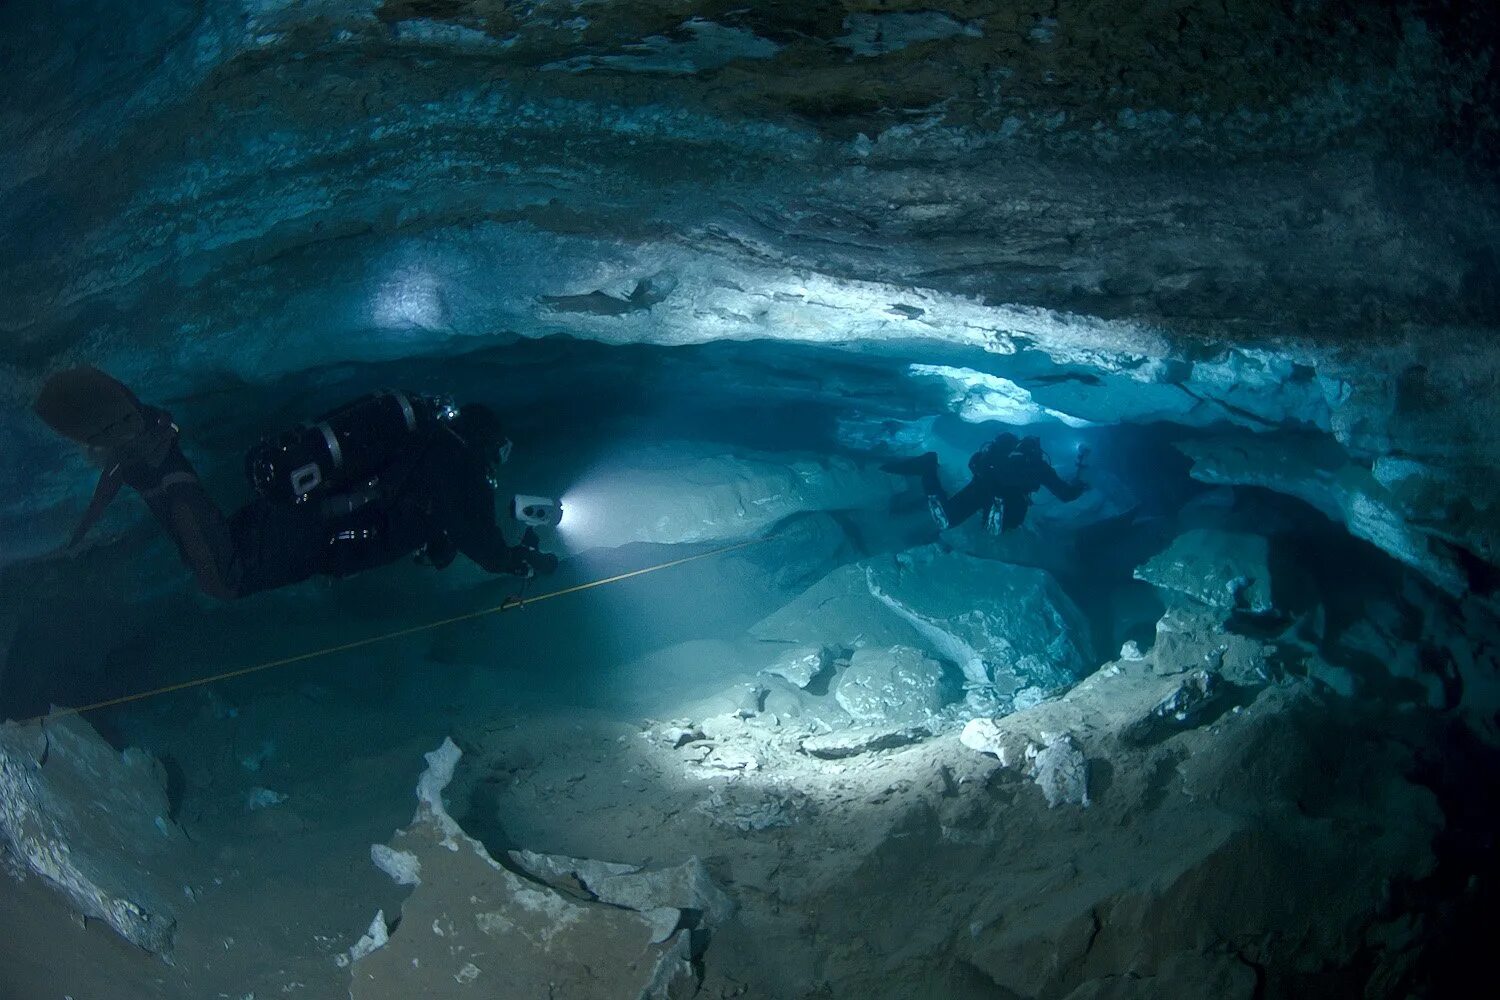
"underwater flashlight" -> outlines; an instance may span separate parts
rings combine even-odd
[[[555,527],[562,521],[563,509],[561,502],[550,498],[526,495],[516,495],[513,501],[512,512],[516,520],[531,527],[538,527],[542,526]]]

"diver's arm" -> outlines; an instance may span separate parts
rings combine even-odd
[[[81,543],[94,524],[98,522],[123,485],[124,481],[121,463],[114,463],[101,474],[89,505],[65,548],[70,551],[75,550]]]
[[[1071,483],[1064,481],[1050,465],[1043,462],[1041,466],[1041,484],[1051,493],[1060,500],[1064,502],[1070,502],[1076,499],[1088,489],[1088,485],[1079,478],[1075,478]]]
[[[462,476],[449,496],[446,523],[442,526],[457,549],[489,573],[527,576],[552,573],[558,566],[558,557],[540,551],[524,539],[522,544],[513,546],[507,543],[495,520],[494,492],[487,481],[475,476]]]
[[[487,483],[469,481],[455,485],[450,496],[449,515],[443,527],[457,549],[487,572],[524,574],[526,567],[517,549],[508,544],[496,523],[493,494]]]

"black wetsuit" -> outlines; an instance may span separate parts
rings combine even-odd
[[[160,458],[109,467],[102,478],[89,514],[113,497],[122,483],[136,488],[173,539],[202,590],[214,597],[233,598],[296,583],[317,575],[347,576],[427,549],[430,561],[441,569],[460,552],[492,573],[526,573],[528,552],[506,542],[495,520],[495,503],[485,456],[468,446],[451,428],[439,427],[418,438],[383,471],[377,486],[361,493],[290,505],[257,497],[226,521],[202,486],[176,440],[175,429]],[[171,418],[160,410],[152,414],[168,426]],[[77,538],[93,520],[87,515]]]
[[[288,506],[259,498],[238,511],[230,521],[230,533],[243,570],[238,591],[243,594],[279,587],[318,575],[342,577],[383,565],[426,548],[431,563],[445,568],[460,552],[491,573],[525,573],[522,550],[507,543],[496,523],[494,493],[485,459],[446,426],[428,432],[385,470],[378,486],[364,494]]]
[[[947,523],[942,527],[955,527],[980,510],[1000,506],[1002,514],[1000,530],[1009,532],[1024,523],[1034,493],[1044,487],[1061,501],[1070,503],[1088,488],[1082,481],[1065,482],[1041,455],[1015,452],[991,460],[980,451],[971,462],[972,481],[950,497],[941,484],[935,462],[922,471],[924,491],[939,504]]]

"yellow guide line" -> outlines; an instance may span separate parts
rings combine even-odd
[[[503,612],[507,610],[600,587],[760,544],[769,539],[761,538],[738,543],[689,556],[523,599],[510,598],[498,605],[434,621],[258,664],[72,708],[59,708],[49,713],[21,720],[22,725],[91,712],[307,661],[328,655],[348,651]]]

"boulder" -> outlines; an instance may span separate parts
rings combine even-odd
[[[168,900],[181,895],[181,887],[170,880],[185,869],[193,848],[183,832],[171,819],[165,771],[156,759],[134,747],[118,753],[83,719],[75,715],[62,715],[38,724],[7,723],[0,727],[0,853],[11,854],[19,870],[37,875],[64,896],[83,917],[102,920],[132,944],[152,953],[163,954],[171,950],[177,917]]]
[[[841,707],[858,723],[893,725],[917,724],[931,719],[943,705],[942,666],[912,647],[897,646],[886,649],[861,649],[854,653],[847,668],[839,675],[834,695]]]
[[[960,743],[972,750],[995,757],[1003,767],[1008,767],[1017,764],[1024,760],[1029,741],[1024,733],[1013,728],[1002,726],[997,720],[990,718],[976,718],[968,721],[959,735]]]
[[[1196,603],[1185,602],[1182,606],[1169,607],[1157,622],[1155,643],[1144,659],[1156,674],[1170,675],[1206,669],[1236,684],[1251,685],[1265,683],[1270,677],[1265,657],[1266,647],[1259,641],[1247,636],[1225,631],[1221,614]]]
[[[1185,595],[1210,607],[1226,611],[1239,609],[1260,615],[1273,611],[1268,539],[1263,536],[1249,533],[1208,529],[1192,529],[1177,536],[1167,548],[1134,571],[1134,577],[1161,589]]]
[[[857,650],[875,647],[909,646],[958,665],[969,689],[995,693],[1007,699],[1026,686],[1051,690],[1071,684],[1093,664],[1087,622],[1049,573],[987,560],[930,545],[841,567],[750,630],[759,639]]]
[[[693,919],[684,914],[686,903],[702,903],[704,912],[725,913],[726,903],[692,862],[666,873],[645,874],[631,866],[527,855],[541,874],[534,880],[500,867],[479,842],[467,836],[447,812],[441,799],[461,753],[450,739],[426,757],[428,765],[418,784],[419,808],[411,824],[396,833],[382,858],[404,860],[395,870],[417,882],[403,905],[399,925],[383,945],[374,943],[351,966],[350,1000],[405,1000],[418,996],[430,998],[565,996],[588,1000],[664,1000],[695,995],[699,981],[693,963]],[[606,886],[619,903],[604,902],[590,887]],[[547,882],[566,876],[575,890],[565,893]]]
[[[1081,751],[1067,734],[1056,738],[1036,754],[1033,771],[1033,779],[1044,795],[1050,808],[1062,804],[1075,804],[1087,807],[1090,803],[1088,792],[1088,762]]]
[[[824,651],[820,648],[802,646],[792,649],[780,656],[768,666],[762,672],[779,677],[798,688],[805,689],[817,675],[821,673],[827,661]]]

